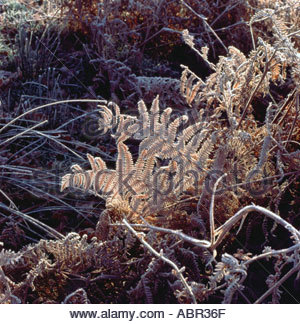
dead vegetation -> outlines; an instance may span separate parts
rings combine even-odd
[[[299,281],[299,180],[300,158],[299,80],[300,66],[299,41],[300,34],[299,7],[296,0],[282,1],[170,1],[166,0],[106,1],[29,1],[6,1],[1,5],[0,82],[1,108],[0,125],[0,299],[4,303],[298,303]]]

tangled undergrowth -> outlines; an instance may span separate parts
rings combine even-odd
[[[205,1],[61,1],[40,4],[23,0],[18,2],[8,1],[0,9],[7,25],[1,27],[1,50],[0,85],[2,114],[0,118],[0,243],[0,299],[2,303],[298,303],[300,260],[299,184],[300,154],[299,80],[300,70],[299,38],[300,34],[299,5],[296,0],[282,1]],[[34,19],[22,20],[24,13]]]

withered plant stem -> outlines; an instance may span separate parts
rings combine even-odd
[[[123,222],[124,224],[139,240],[150,252],[163,261],[167,263],[174,269],[177,276],[181,281],[184,286],[191,297],[194,304],[198,303],[197,302],[195,297],[190,286],[188,284],[182,273],[182,272],[186,271],[184,267],[180,269],[177,266],[177,265],[165,256],[164,257],[163,250],[159,252],[157,252],[148,242],[147,243],[143,237],[145,233],[139,233],[134,230],[132,226],[128,223],[126,219],[124,217]]]

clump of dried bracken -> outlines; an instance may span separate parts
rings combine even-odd
[[[221,303],[281,303],[286,289],[297,300],[290,288],[298,286],[300,240],[298,207],[285,213],[287,206],[295,206],[299,200],[296,192],[299,186],[300,152],[299,86],[300,58],[298,45],[299,23],[292,0],[281,9],[273,6],[263,7],[263,1],[247,1],[248,14],[255,4],[259,10],[251,15],[249,22],[249,32],[252,49],[248,54],[222,40],[192,2],[180,2],[184,12],[200,17],[207,32],[225,52],[214,59],[209,46],[202,46],[192,26],[178,31],[181,40],[204,62],[210,71],[207,77],[200,76],[190,67],[182,65],[181,77],[139,76],[112,52],[116,45],[98,37],[98,45],[106,54],[92,60],[99,68],[94,77],[99,80],[107,73],[111,91],[111,100],[97,99],[65,100],[40,106],[7,121],[0,131],[0,144],[5,150],[8,143],[28,133],[54,142],[78,157],[75,163],[69,163],[72,171],[64,171],[60,179],[60,193],[46,196],[61,202],[69,195],[78,199],[76,206],[64,205],[81,215],[85,223],[84,230],[64,233],[18,209],[9,195],[1,189],[1,194],[9,204],[0,203],[5,223],[0,238],[4,245],[0,253],[0,303],[7,303]],[[56,137],[35,129],[43,126],[43,122],[25,128],[27,115],[41,109],[75,102],[97,103],[97,116],[93,115],[92,131],[87,125],[87,133],[95,139],[97,148],[99,138],[107,140],[113,155],[86,145],[90,151],[85,158]],[[65,1],[68,12],[75,20],[68,28],[86,32],[97,13],[108,18],[109,23],[98,22],[104,28],[112,28],[136,26],[139,19],[169,15],[172,5],[163,10],[162,1],[155,5],[149,0],[123,3],[137,14],[130,20],[117,16],[118,1],[108,6],[114,10],[104,13],[107,7],[98,7],[94,0],[76,8],[69,1]],[[12,215],[33,226],[37,232],[35,241],[18,249],[16,241],[7,248],[4,241],[14,229],[21,230],[19,225],[12,220]],[[129,39],[112,38],[114,42],[124,41],[130,48],[136,41],[147,46],[155,25],[150,25],[144,38],[133,29]],[[41,176],[24,167],[17,170],[29,178],[26,185],[20,182],[20,186],[36,193],[36,188],[46,194],[35,182]],[[101,211],[93,212],[93,198],[103,204]],[[261,33],[256,28],[264,23],[272,36]],[[262,279],[262,284],[255,290],[253,272]],[[18,135],[7,130],[15,124],[21,130]],[[262,263],[269,273],[263,275],[257,266]],[[97,220],[97,224],[91,224],[86,209]],[[0,158],[9,166],[9,157],[4,153]],[[12,165],[8,170],[3,179],[9,179]],[[41,232],[48,236],[42,239],[37,235]],[[292,13],[284,15],[288,8]]]

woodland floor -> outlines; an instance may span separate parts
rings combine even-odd
[[[28,215],[64,235],[74,231],[91,242],[99,216],[105,208],[105,201],[94,196],[60,191],[61,177],[70,171],[70,166],[76,163],[86,166],[86,153],[102,157],[110,167],[115,163],[117,149],[114,141],[107,135],[100,136],[90,130],[97,126],[97,102],[71,102],[76,99],[95,99],[113,101],[119,105],[123,113],[135,113],[139,95],[130,82],[141,76],[180,79],[183,65],[187,65],[197,76],[205,80],[212,72],[206,62],[202,59],[182,40],[181,31],[187,28],[194,36],[196,47],[208,46],[210,62],[217,63],[220,56],[226,55],[225,47],[234,46],[247,56],[253,48],[248,22],[257,11],[268,6],[266,1],[240,1],[234,0],[186,1],[187,7],[179,1],[161,1],[163,10],[154,4],[160,1],[136,1],[136,8],[130,7],[130,1],[125,1],[116,9],[99,14],[95,1],[66,1],[62,8],[59,1],[1,0],[0,5],[0,240],[3,250],[20,251],[26,247],[52,238],[49,234],[21,215]],[[143,257],[145,252],[138,242],[132,243],[130,253],[135,254],[137,270],[130,264],[124,280],[106,267],[103,278],[99,279],[100,270],[95,267],[63,272],[45,272],[45,277],[36,276],[33,286],[27,288],[26,294],[15,289],[16,300],[26,303],[61,303],[67,295],[80,288],[84,288],[90,303],[123,303],[142,302],[165,303],[190,302],[186,296],[172,295],[165,285],[158,288],[146,282],[145,295],[138,291],[128,294],[137,284],[140,278],[133,271],[143,273],[151,260],[151,256]],[[289,246],[291,242],[288,232],[279,227],[266,238],[266,232],[271,233],[272,225],[261,214],[246,220],[237,240],[233,233],[220,248],[220,252],[234,255],[240,248],[245,255],[258,255],[267,244],[278,250]],[[267,290],[266,279],[274,270],[274,264],[264,260],[250,266],[244,285],[246,288],[232,299],[232,303],[253,303]],[[280,214],[296,228],[300,228],[299,172],[282,196],[279,207]],[[299,303],[300,279],[295,274],[282,284],[280,303]],[[27,260],[24,266],[18,265],[3,272],[18,285],[32,270]],[[262,123],[270,97],[254,98],[252,105],[256,123]],[[283,86],[272,86],[271,93],[275,101],[283,100],[295,86],[288,79]],[[256,27],[254,36],[272,38],[268,25],[261,22]],[[223,298],[221,291],[208,297],[203,303],[221,303]],[[156,92],[146,91],[143,99],[148,106],[156,96]],[[200,261],[197,261],[203,278],[193,280],[206,280],[208,275]],[[38,109],[28,113],[30,109],[63,100],[63,103]],[[164,285],[168,280],[170,270],[160,265],[160,274],[167,276]],[[290,270],[289,266],[282,266],[281,276]],[[186,108],[178,106],[173,110],[179,114]],[[62,288],[52,288],[55,281],[60,282]],[[4,280],[0,286],[0,295],[5,291]],[[151,287],[152,295],[147,297],[147,284]],[[205,25],[203,16],[207,17],[206,21],[214,32]],[[173,104],[171,99],[164,102],[165,106]],[[133,151],[137,151],[132,141],[129,145]],[[47,260],[55,259],[50,252]],[[8,123],[23,115],[7,127]],[[43,283],[46,277],[49,287]],[[295,46],[300,46],[299,37]],[[300,136],[295,136],[295,141],[300,140]],[[257,199],[256,204],[265,203]],[[291,150],[297,150],[298,143]]]

